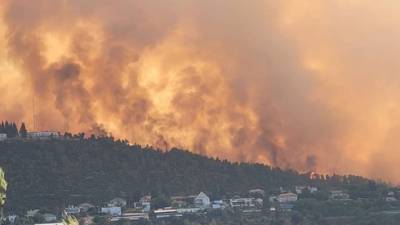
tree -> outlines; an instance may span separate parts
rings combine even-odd
[[[19,128],[19,133],[20,137],[25,138],[27,138],[27,130],[25,124],[26,123],[22,123],[20,129]]]
[[[4,218],[3,217],[3,210],[2,206],[4,205],[6,197],[7,183],[5,179],[3,170],[0,167],[0,219]]]
[[[79,225],[79,223],[77,219],[73,216],[68,216],[70,215],[66,216],[67,217],[63,219],[63,224],[66,225]]]

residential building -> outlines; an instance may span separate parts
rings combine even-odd
[[[110,207],[125,207],[127,205],[127,201],[125,199],[117,197],[118,198],[115,198],[111,200],[110,201],[108,205]]]
[[[249,193],[250,195],[263,196],[265,195],[265,191],[261,189],[251,189],[253,190],[249,190]]]
[[[310,192],[310,193],[314,193],[318,191],[318,188],[317,187],[309,186],[295,186],[295,191],[297,194],[301,194],[304,193],[302,192],[306,190]]]
[[[385,199],[386,202],[393,202],[397,201],[397,197],[396,199],[395,194],[393,191],[392,191],[388,192],[388,193]]]
[[[80,212],[87,212],[91,209],[95,208],[95,206],[89,203],[83,203],[78,206],[80,210]]]
[[[183,215],[183,214],[178,212],[177,209],[167,208],[162,209],[154,210],[155,217],[158,219],[174,217],[182,217]]]
[[[121,207],[103,207],[102,209],[101,207],[101,212],[107,214],[114,216],[120,216],[122,213]]]
[[[177,211],[178,213],[183,214],[197,213],[203,210],[204,209],[198,208],[178,208]]]
[[[298,195],[291,192],[287,192],[289,193],[283,193],[279,195],[278,194],[277,200],[279,203],[283,203],[294,202],[298,200]]]
[[[233,208],[243,208],[254,207],[256,206],[255,202],[255,198],[233,198],[235,199],[230,199],[230,206]]]
[[[37,131],[33,132],[29,132],[27,133],[27,137],[31,139],[40,139],[44,140],[54,138],[60,138],[60,136],[59,132],[53,131]]]
[[[210,199],[205,193],[201,192],[194,200],[194,203],[196,207],[202,208],[206,208],[210,207],[211,201],[210,203]]]
[[[342,190],[334,190],[330,192],[330,199],[333,200],[349,200],[350,198],[349,194],[346,193]]]
[[[79,207],[74,206],[70,206],[66,208],[65,207],[65,212],[68,214],[72,215],[75,214],[79,214],[81,210],[80,209]]]
[[[214,200],[212,203],[212,204],[211,208],[214,209],[222,209],[226,208],[228,204],[226,203],[222,200]]]
[[[46,214],[43,214],[44,221],[48,223],[51,222],[55,222],[57,220],[57,216],[53,214],[49,213],[44,213]]]

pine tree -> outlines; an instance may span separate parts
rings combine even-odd
[[[18,136],[18,129],[16,125],[17,124],[13,122],[11,126],[11,137],[13,137],[13,138]]]
[[[22,123],[19,131],[19,136],[23,138],[27,138],[27,130],[25,124],[26,123]]]

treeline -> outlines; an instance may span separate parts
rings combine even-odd
[[[6,134],[8,139],[9,138],[21,137],[26,138],[27,136],[27,130],[25,124],[26,123],[22,123],[19,129],[19,131],[15,122],[2,121],[0,125],[0,133]]]
[[[322,176],[311,180],[309,174],[300,174],[294,171],[275,168],[259,164],[241,163],[233,163],[226,160],[205,157],[182,150],[176,149],[166,152],[136,145],[129,145],[124,141],[115,140],[109,137],[97,138],[92,136],[91,138],[69,139],[61,139],[42,141],[17,141],[0,143],[0,166],[4,168],[9,184],[8,199],[5,207],[9,210],[25,210],[30,208],[51,207],[57,207],[88,202],[99,204],[118,196],[126,198],[130,202],[137,201],[141,196],[146,194],[171,196],[196,194],[203,190],[212,198],[228,198],[236,194],[248,193],[248,189],[261,188],[270,193],[278,192],[281,187],[285,188],[297,185],[313,185],[323,189],[339,187],[351,187],[356,190],[368,188],[372,181],[360,177]]]

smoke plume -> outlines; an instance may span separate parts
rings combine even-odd
[[[135,143],[152,145],[162,149],[177,147],[186,148],[199,153],[232,160],[258,162],[306,171],[313,170],[324,173],[353,173],[399,182],[400,142],[397,136],[400,132],[400,64],[397,59],[400,52],[400,4],[395,1],[343,1],[297,0],[281,1],[259,0],[115,0],[0,0],[0,86],[2,93],[0,104],[0,118],[17,121],[25,121],[36,129],[78,132],[98,130]]]

